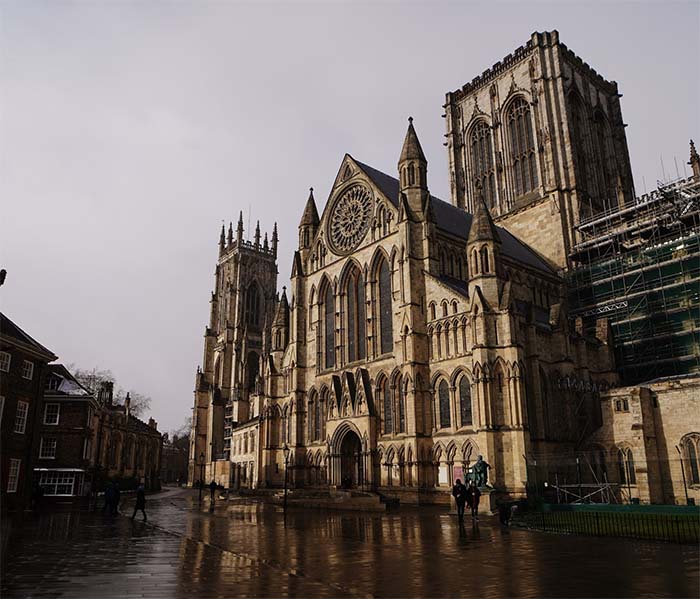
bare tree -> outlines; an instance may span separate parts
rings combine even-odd
[[[100,369],[95,367],[90,370],[86,369],[76,368],[72,365],[68,365],[68,370],[71,371],[76,380],[91,393],[96,395],[99,390],[102,383],[107,382],[113,383],[115,388],[113,398],[115,402],[123,404],[128,391],[130,399],[130,410],[135,416],[139,417],[146,413],[150,407],[151,399],[150,397],[134,390],[125,390],[124,388],[117,386],[116,380],[111,370],[105,369]]]

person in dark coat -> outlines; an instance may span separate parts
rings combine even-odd
[[[467,490],[467,500],[469,505],[471,509],[472,519],[478,520],[477,516],[481,493],[479,489],[476,485],[474,481],[471,481],[468,489]]]
[[[215,499],[216,489],[217,491],[217,486],[216,481],[212,480],[209,486],[210,490],[210,498],[212,503],[214,503]]]
[[[112,510],[112,514],[115,515],[119,514],[120,492],[119,483],[115,481],[113,485],[113,497]]]
[[[144,523],[147,521],[147,516],[145,510],[145,504],[146,500],[145,493],[145,488],[143,484],[140,484],[137,489],[136,496],[136,501],[133,514],[132,513],[131,519],[134,520],[136,515],[138,511],[142,511]]]
[[[462,483],[460,479],[457,479],[453,487],[452,491],[452,495],[455,499],[457,507],[457,511],[458,519],[460,522],[464,520],[465,503],[467,499],[467,489]]]
[[[113,513],[114,495],[114,486],[112,482],[108,482],[104,494],[104,502],[103,511],[111,515]]]

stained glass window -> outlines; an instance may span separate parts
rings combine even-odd
[[[463,376],[460,381],[459,386],[460,409],[461,421],[461,425],[464,426],[472,425],[473,422],[471,394],[469,381],[467,377]]]
[[[393,334],[392,311],[391,284],[391,275],[387,262],[383,261],[379,270],[379,310],[380,332],[380,353],[390,353],[393,349]]]
[[[475,184],[475,195],[476,193],[476,183],[480,185],[484,199],[489,207],[494,207],[496,197],[492,139],[490,126],[485,122],[481,121],[474,126],[470,135],[470,146],[473,180]]]
[[[390,393],[389,384],[387,379],[384,379],[381,388],[381,398],[383,403],[384,421],[384,433],[388,434],[393,432],[393,410],[392,399]]]
[[[333,290],[329,284],[325,296],[325,367],[328,368],[335,366],[334,328],[335,330],[334,318],[335,314]]]
[[[440,428],[449,428],[451,425],[449,398],[449,391],[447,382],[443,380],[440,383],[438,389],[439,412],[440,420]]]
[[[535,189],[537,185],[537,178],[535,148],[530,106],[524,99],[520,98],[513,103],[508,114],[508,120],[512,160],[512,171],[515,187],[515,195],[519,196]]]
[[[347,331],[348,353],[348,361],[352,362],[356,360],[365,358],[366,334],[365,300],[364,287],[364,282],[362,276],[359,272],[355,272],[348,278],[347,291]]]

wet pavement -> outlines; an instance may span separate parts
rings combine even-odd
[[[699,597],[700,577],[698,547],[624,540],[568,536],[501,528],[495,519],[484,518],[474,527],[470,521],[461,530],[454,517],[436,508],[404,508],[385,514],[372,514],[291,509],[285,519],[279,507],[249,499],[219,501],[210,513],[208,498],[200,508],[194,491],[176,490],[148,498],[149,523],[89,512],[53,512],[14,523],[7,533],[1,589],[2,597],[64,597],[68,598],[286,596],[317,597],[359,596],[396,597],[638,597],[642,596]]]

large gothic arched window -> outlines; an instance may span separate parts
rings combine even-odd
[[[408,382],[407,380],[402,383],[401,377],[400,376],[396,379],[394,388],[395,402],[398,411],[397,426],[397,432],[400,433],[406,432],[406,399]]]
[[[260,325],[261,319],[261,294],[258,286],[256,283],[252,283],[247,289],[245,301],[245,321],[250,325],[257,327]]]
[[[459,392],[460,412],[461,426],[468,426],[473,424],[472,406],[470,386],[468,376],[462,376],[459,383]]]
[[[440,428],[449,428],[451,425],[449,391],[448,385],[446,381],[443,380],[439,383],[438,390],[439,418]]]
[[[379,315],[380,337],[380,354],[392,352],[393,348],[393,334],[392,311],[391,284],[391,274],[386,260],[383,260],[379,269],[379,282],[378,286],[379,290]]]
[[[348,278],[346,287],[347,307],[347,341],[348,361],[351,362],[358,360],[364,359],[366,355],[366,326],[364,281],[361,273],[356,268]]]
[[[335,350],[334,341],[335,324],[334,320],[335,316],[334,299],[332,286],[330,284],[327,286],[324,303],[324,314],[325,360],[325,368],[332,368],[335,364]]]
[[[522,98],[518,98],[513,103],[508,112],[508,126],[510,142],[512,172],[516,197],[534,190],[537,185],[536,156],[530,105]]]
[[[681,442],[682,453],[682,457],[684,461],[685,475],[688,479],[690,483],[695,485],[700,484],[700,434],[696,433],[691,433],[684,438]]]
[[[321,409],[321,402],[319,398],[317,398],[314,404],[314,411],[315,409],[314,418],[314,440],[321,440],[321,426],[322,422]]]
[[[617,171],[616,167],[615,156],[609,124],[603,114],[598,110],[594,117],[594,123],[599,184],[603,208],[608,209],[617,206]]]
[[[495,174],[493,155],[493,144],[492,140],[491,129],[487,123],[481,120],[473,127],[469,137],[469,143],[472,174],[474,185],[473,191],[475,198],[477,193],[476,186],[480,186],[485,200],[489,208],[493,207],[496,199]]]
[[[389,381],[385,378],[380,385],[380,389],[383,412],[383,434],[389,434],[393,432],[393,424],[394,412],[392,399],[390,391]]]

